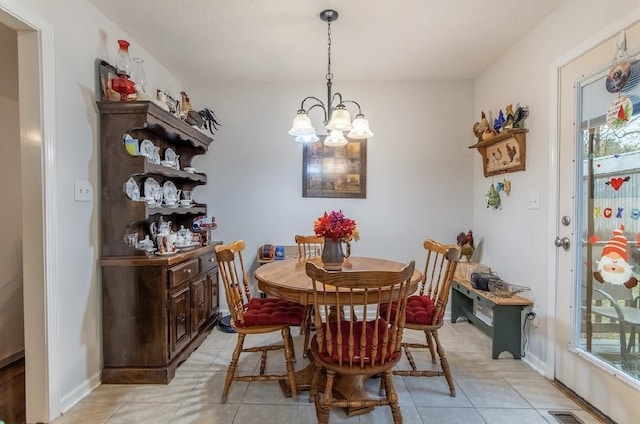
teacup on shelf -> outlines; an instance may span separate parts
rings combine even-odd
[[[195,173],[196,169],[193,167],[185,167],[184,170],[185,172],[190,173]]]
[[[164,160],[162,160],[161,163],[161,165],[167,167],[174,168],[176,164],[174,161]]]
[[[180,205],[183,206],[190,206],[192,204],[192,200],[188,200],[184,199],[180,201]]]

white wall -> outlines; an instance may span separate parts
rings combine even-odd
[[[70,0],[51,2],[35,0],[21,0],[19,4],[54,28],[55,58],[56,121],[57,209],[59,239],[57,249],[59,328],[60,339],[54,342],[59,348],[60,393],[64,409],[84,396],[92,386],[99,383],[102,364],[101,294],[99,256],[99,196],[98,119],[95,92],[96,81],[95,60],[100,57],[114,64],[118,39],[123,38],[131,41],[130,54],[144,58],[151,93],[157,88],[181,87],[179,80],[150,56],[131,39],[124,30],[119,29],[85,0]],[[93,201],[89,203],[74,202],[73,193],[75,179],[90,181],[95,189]]]
[[[554,179],[550,165],[551,147],[556,138],[550,131],[550,92],[550,69],[555,59],[563,56],[638,6],[638,0],[625,0],[611,4],[596,0],[568,0],[484,72],[475,82],[474,107],[477,121],[481,110],[496,112],[510,103],[519,103],[530,106],[530,116],[526,123],[528,130],[526,171],[504,175],[513,182],[510,196],[502,196],[502,210],[494,210],[483,208],[483,198],[493,178],[483,178],[479,155],[474,162],[474,179],[473,188],[474,208],[473,227],[477,236],[485,239],[483,262],[488,264],[505,279],[520,285],[530,286],[535,297],[535,305],[541,315],[539,328],[532,330],[526,360],[547,371],[553,366],[546,354],[548,345],[555,342],[546,332],[545,325],[555,305],[551,304],[548,289],[549,251],[554,248],[550,232],[555,226],[555,221],[550,221],[548,205],[550,177]],[[540,210],[530,210],[526,207],[529,192],[540,192]]]
[[[217,84],[213,81],[194,82],[186,87],[196,109],[207,107],[213,109],[223,125],[215,136],[209,154],[194,161],[195,167],[208,173],[208,186],[196,188],[195,199],[207,203],[218,224],[214,238],[228,242],[243,238],[247,243],[247,260],[253,263],[258,246],[265,243],[294,244],[294,234],[312,234],[314,220],[325,211],[340,209],[349,217],[355,219],[360,228],[361,240],[352,245],[352,255],[380,257],[406,262],[414,258],[418,267],[424,264],[423,242],[427,237],[454,244],[458,232],[469,230],[471,223],[471,173],[475,152],[468,149],[470,129],[472,84],[464,81],[357,83],[334,82],[334,87],[346,97],[360,103],[375,135],[367,143],[367,199],[302,198],[302,146],[287,134],[302,99],[310,94],[322,98],[326,88],[322,79],[313,84]],[[319,119],[321,111],[313,110],[310,117]]]
[[[3,241],[0,247],[0,341],[0,361],[12,359],[24,349],[22,251],[21,185],[19,180],[20,172],[20,145],[18,99],[18,89],[17,35],[15,31],[0,23],[0,50],[4,56],[0,66],[0,125],[2,132],[0,163],[0,180],[5,182],[3,186],[3,200],[0,204],[0,222],[4,223],[3,228]]]

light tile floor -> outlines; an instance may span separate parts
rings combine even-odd
[[[264,423],[316,423],[314,405],[308,401],[308,392],[301,392],[296,399],[284,397],[277,382],[233,382],[227,404],[219,403],[227,366],[237,337],[214,329],[200,347],[178,368],[175,377],[169,385],[101,385],[64,415],[54,421],[55,424],[134,424],[233,423],[241,424]],[[474,424],[479,423],[559,424],[557,420],[548,414],[549,410],[569,410],[586,424],[602,423],[566,396],[546,379],[520,360],[506,359],[490,360],[491,340],[468,322],[459,322],[455,324],[446,324],[439,333],[453,372],[457,393],[457,397],[450,397],[444,378],[393,377],[400,400],[404,423]],[[341,408],[333,408],[330,423],[392,423],[390,408],[377,406],[374,411],[360,416],[348,417]],[[268,370],[278,372],[284,371],[282,350],[270,353]],[[257,355],[242,354],[239,370],[246,372],[257,368],[259,359]],[[296,368],[303,368],[308,362],[302,355],[302,337],[297,336],[299,330],[294,327],[297,361]],[[372,397],[377,396],[379,379],[370,379],[365,386]],[[415,339],[419,334],[407,331],[404,340]],[[245,344],[254,343],[257,336],[248,335]],[[268,336],[274,342],[279,341],[279,332]],[[429,362],[425,350],[424,363]]]

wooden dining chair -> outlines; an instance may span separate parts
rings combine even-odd
[[[298,258],[311,258],[320,256],[324,245],[324,239],[322,236],[312,235],[308,236],[302,235],[296,235],[295,239],[298,249]]]
[[[426,339],[425,343],[413,343],[403,342],[402,347],[412,369],[406,370],[395,370],[393,375],[423,377],[444,376],[449,386],[450,396],[455,397],[456,393],[451,372],[444,349],[438,337],[438,331],[443,325],[445,312],[455,271],[460,258],[460,247],[456,245],[445,245],[433,240],[426,240],[423,244],[426,254],[426,260],[418,294],[410,296],[408,300],[405,326],[406,330],[416,330],[424,333]],[[419,370],[416,364],[410,349],[429,349],[432,363],[436,364],[436,351],[440,361],[440,370]],[[382,305],[381,310],[385,310],[387,305]]]
[[[237,341],[228,370],[221,398],[222,403],[226,402],[231,385],[233,381],[274,381],[287,380],[293,397],[297,395],[296,380],[294,370],[295,355],[292,338],[290,332],[290,325],[301,325],[305,313],[305,308],[299,304],[276,298],[261,298],[252,296],[248,278],[246,274],[242,255],[245,245],[245,241],[239,240],[226,245],[216,245],[215,250],[222,282],[224,286],[227,302],[232,317],[231,324],[233,329],[237,334]],[[240,355],[246,352],[262,352],[259,374],[241,375],[235,375]],[[283,349],[287,371],[287,375],[265,374],[268,351]],[[261,345],[247,348],[243,348],[245,337],[250,334],[262,334],[280,331],[283,344]]]
[[[314,314],[316,332],[311,341],[310,356],[315,366],[310,395],[315,402],[318,423],[328,424],[331,406],[358,408],[388,405],[391,409],[394,423],[401,423],[402,419],[397,394],[392,381],[392,368],[402,358],[401,344],[411,277],[416,264],[412,261],[400,271],[348,271],[340,272],[326,271],[310,261],[305,264],[307,275],[312,279]],[[332,391],[336,375],[364,378],[381,373],[385,395],[381,399],[362,398],[334,399]],[[378,305],[382,302],[395,305],[382,313]],[[324,388],[320,387],[323,372],[327,374]]]
[[[296,235],[295,239],[298,249],[298,256],[299,260],[304,260],[321,256],[324,243],[324,237],[315,235],[311,235],[307,236],[303,235]],[[310,335],[314,330],[313,317],[313,305],[307,305],[305,317],[301,326],[301,331],[304,335],[303,350],[303,357],[307,357],[307,352],[309,347]]]

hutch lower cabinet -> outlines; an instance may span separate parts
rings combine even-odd
[[[209,333],[219,317],[218,308],[218,293],[217,264],[215,260],[214,245],[209,245],[184,254],[166,258],[115,258],[102,260],[103,310],[103,340],[104,366],[102,374],[102,383],[169,383],[174,376],[177,366],[195,350]]]

